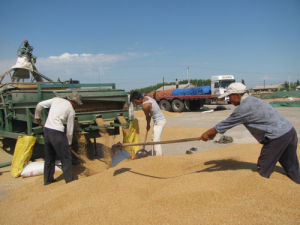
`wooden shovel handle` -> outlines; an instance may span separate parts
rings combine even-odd
[[[146,143],[148,134],[148,130],[147,129],[144,141],[144,143]],[[145,145],[143,145],[143,149],[145,149]]]
[[[201,140],[201,137],[193,137],[195,138],[190,138],[178,139],[162,141],[154,142],[134,143],[123,143],[122,146],[125,147],[130,146],[145,145],[149,145],[164,144],[177,143],[184,142],[197,141]]]

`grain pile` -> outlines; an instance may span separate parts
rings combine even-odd
[[[114,168],[106,169],[104,162],[96,160],[89,163],[91,174],[83,174],[83,168],[77,168],[78,180],[65,184],[61,178],[58,182],[43,187],[42,176],[24,179],[19,178],[21,184],[12,187],[11,191],[0,201],[0,213],[1,223],[6,225],[15,224],[50,224],[126,224],[130,225],[141,224],[179,224],[272,224],[300,224],[300,185],[296,184],[284,175],[282,168],[278,165],[270,179],[261,178],[256,171],[256,162],[261,146],[257,144],[236,144],[224,148],[190,155],[151,157],[123,162]],[[1,187],[4,180],[9,181],[10,173],[3,173],[0,177]],[[195,130],[185,129],[184,134],[195,136]],[[169,133],[168,139],[178,138],[173,131],[176,138]],[[61,177],[57,172],[56,177]]]
[[[260,149],[259,145],[254,144],[250,145],[234,145],[221,150],[210,151],[192,155],[152,157],[125,162],[114,168],[109,169],[88,177],[83,177],[66,185],[63,180],[46,187],[42,185],[42,177],[36,177],[33,181],[18,187],[5,199],[0,202],[0,217],[3,224],[300,224],[300,187],[285,176],[281,168],[277,167],[270,179],[264,179],[254,172],[256,159]]]

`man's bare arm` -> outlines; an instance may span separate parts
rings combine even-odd
[[[147,131],[150,129],[151,115],[152,104],[150,103],[145,103],[147,104],[143,104],[142,108],[146,117],[147,125],[146,127]]]

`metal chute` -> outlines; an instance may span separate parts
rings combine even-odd
[[[0,75],[0,83],[2,83],[4,79],[8,76],[10,80],[9,82],[16,83],[22,82],[22,83],[26,80],[30,80],[30,82],[41,82],[46,81],[51,82],[53,81],[49,78],[40,73],[35,66],[36,58],[32,53],[33,49],[33,46],[29,45],[28,41],[24,40],[20,46],[17,51],[18,58],[16,64],[12,66],[9,70]]]

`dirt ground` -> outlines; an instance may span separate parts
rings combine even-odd
[[[225,144],[218,144],[213,141],[207,142],[197,142],[163,145],[164,156],[149,157],[136,160],[125,160],[115,167],[107,169],[103,160],[94,160],[80,166],[74,167],[74,172],[79,179],[66,185],[60,173],[56,173],[57,182],[47,186],[43,186],[43,177],[39,176],[27,178],[12,178],[10,174],[10,167],[0,168],[0,218],[1,224],[110,224],[196,224],[287,224],[300,225],[300,186],[289,179],[279,164],[269,179],[262,178],[256,171],[256,162],[261,148],[243,126],[237,126],[225,134],[233,137],[233,143]],[[163,133],[162,140],[166,140],[200,136],[202,132],[228,116],[233,110],[233,106],[227,106],[227,110],[207,113],[199,112],[175,113],[164,112],[167,118],[167,124]],[[300,108],[282,108],[277,108],[295,127],[299,135],[300,124],[299,120]],[[140,140],[144,140],[145,132],[145,124],[143,112],[136,112],[135,116],[139,119],[140,129]],[[7,160],[11,157],[0,151],[0,162]],[[194,154],[184,154],[191,146],[197,149]],[[114,142],[121,140],[121,137],[115,137]],[[300,145],[298,145],[298,157],[300,153]],[[150,134],[147,140],[151,140]]]

